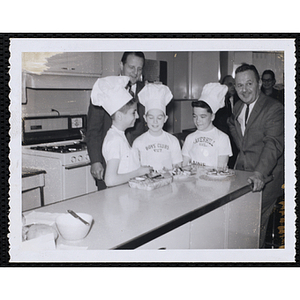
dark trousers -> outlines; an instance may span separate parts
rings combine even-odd
[[[102,180],[95,179],[97,187],[98,187],[98,191],[101,190],[103,190],[107,188],[107,187],[104,181]]]

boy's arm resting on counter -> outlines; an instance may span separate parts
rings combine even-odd
[[[219,155],[218,158],[218,168],[223,169],[225,169],[227,166],[229,158],[229,155]]]
[[[141,167],[134,171],[127,173],[122,174],[118,174],[118,170],[120,161],[119,159],[112,159],[108,161],[107,162],[105,177],[105,184],[109,187],[118,185],[123,184],[127,182],[132,178],[137,176],[141,176],[146,174],[150,172],[152,168],[150,167]]]
[[[182,166],[187,166],[191,161],[190,157],[183,155],[183,161]]]

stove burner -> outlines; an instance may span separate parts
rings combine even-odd
[[[85,143],[80,142],[78,143],[63,145],[45,146],[34,146],[29,149],[41,151],[46,151],[60,153],[67,153],[81,151],[86,149],[87,148]]]

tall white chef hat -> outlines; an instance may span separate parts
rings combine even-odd
[[[93,87],[91,94],[91,100],[93,104],[97,106],[101,106],[107,111],[109,115],[112,115],[122,107],[129,101],[132,99],[132,95],[127,91],[126,87],[130,79],[128,76],[107,76],[109,77],[100,78],[96,81]]]
[[[138,95],[140,103],[144,105],[145,107],[145,113],[152,109],[159,109],[163,111],[165,115],[166,113],[166,105],[170,102],[173,97],[173,96],[170,90],[167,86],[160,83],[150,83],[145,85],[145,86]]]
[[[213,113],[216,113],[220,108],[224,107],[225,104],[224,99],[225,101],[225,96],[229,88],[225,85],[221,85],[220,83],[207,83],[203,88],[201,95],[199,99],[205,101],[211,108]]]

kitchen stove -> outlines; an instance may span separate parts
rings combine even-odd
[[[72,140],[74,141],[69,141],[49,143],[40,144],[28,146],[23,146],[23,154],[44,157],[48,157],[55,158],[60,160],[63,166],[67,166],[77,164],[83,164],[81,163],[89,164],[90,160],[88,155],[86,143],[80,140]]]
[[[82,134],[85,129],[85,120],[86,116],[69,116],[26,118],[23,121],[23,129],[22,166],[44,170],[46,171],[45,177],[44,198],[44,203],[48,204],[75,197],[92,192],[97,190],[94,179],[90,173],[90,161],[87,150],[87,147]],[[41,139],[44,143],[38,143]],[[59,141],[53,142],[56,138]],[[70,139],[75,137],[79,137],[76,139]]]
[[[61,153],[67,153],[79,151],[87,149],[86,148],[85,144],[81,142],[75,143],[75,142],[72,144],[65,145],[41,146],[36,146],[30,147],[30,149],[42,151],[54,152]]]

